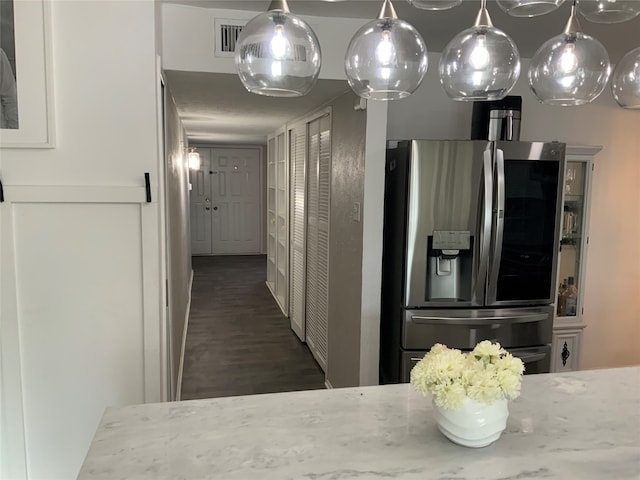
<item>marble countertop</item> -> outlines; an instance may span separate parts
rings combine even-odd
[[[507,480],[540,478],[547,479],[640,479],[640,367],[615,369],[525,376],[521,396],[511,403],[507,428],[495,444],[479,449],[470,449],[453,444],[438,431],[433,416],[431,400],[418,394],[407,384],[370,387],[298,392],[142,405],[107,409],[99,426],[78,478],[82,480],[107,479],[299,479],[318,480],[372,479]]]

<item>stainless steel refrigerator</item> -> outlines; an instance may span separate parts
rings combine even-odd
[[[380,368],[380,383],[407,382],[412,366],[436,343],[465,350],[486,339],[498,342],[525,362],[526,373],[549,372],[555,293],[565,149],[563,143],[518,142],[406,140],[388,142],[386,163]]]

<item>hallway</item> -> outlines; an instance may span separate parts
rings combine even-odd
[[[181,395],[181,400],[315,389],[324,389],[324,374],[305,345],[296,337],[266,286],[266,257],[261,256],[218,256],[192,257],[194,274],[191,309],[187,333]]]

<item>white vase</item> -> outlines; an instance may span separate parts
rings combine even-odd
[[[508,403],[506,399],[496,401],[491,404],[485,404],[466,397],[463,405],[459,408],[451,410],[439,407],[434,403],[434,413],[439,430],[452,442],[468,447],[476,448],[488,446],[497,440],[506,427],[506,423],[508,415]]]

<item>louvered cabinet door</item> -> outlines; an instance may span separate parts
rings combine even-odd
[[[309,124],[308,137],[308,162],[306,195],[307,199],[306,234],[306,288],[305,295],[306,317],[306,341],[312,353],[320,363],[317,350],[318,313],[316,293],[317,289],[317,268],[318,258],[317,225],[318,183],[318,176],[317,172],[319,147],[319,120]]]
[[[305,247],[306,214],[305,195],[307,150],[307,124],[295,127],[289,131],[289,146],[291,179],[290,222],[290,279],[289,283],[290,313],[291,328],[302,341],[306,341],[305,322]]]
[[[306,242],[307,246],[306,318],[306,338],[311,351],[322,368],[326,371],[327,362],[328,310],[329,245],[330,170],[331,158],[330,117],[324,117],[309,123],[309,137],[307,186],[307,223]]]

